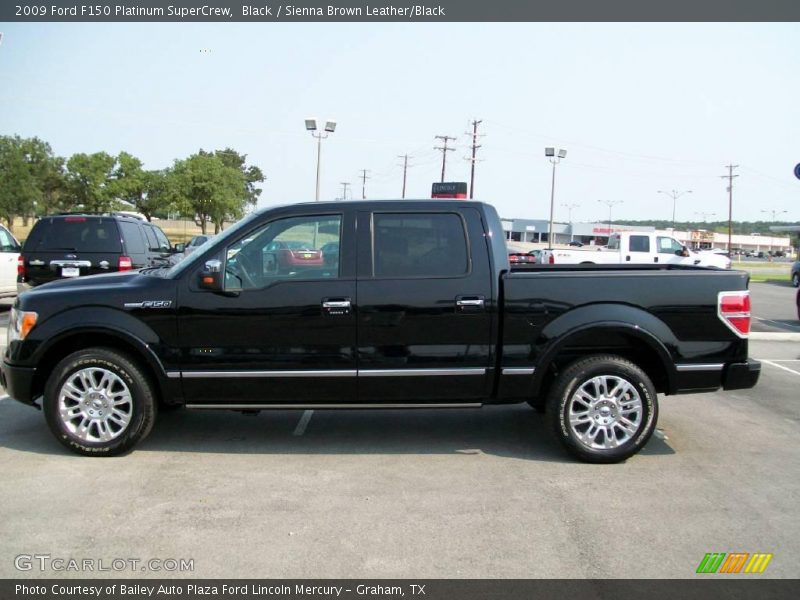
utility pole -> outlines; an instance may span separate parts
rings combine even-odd
[[[739,167],[739,165],[728,164],[726,168],[728,169],[728,174],[719,177],[724,179],[728,179],[728,186],[727,190],[729,195],[729,204],[728,227],[728,243],[727,248],[728,252],[728,256],[730,256],[732,245],[732,203],[733,179],[739,175],[733,175],[733,170]]]
[[[446,136],[437,135],[435,138],[443,141],[443,146],[435,146],[434,149],[442,151],[442,163],[441,182],[444,182],[445,179],[446,161],[447,152],[456,150],[454,149],[456,148],[448,147],[448,141],[455,141],[457,138],[450,136]]]
[[[347,195],[348,187],[351,185],[350,182],[340,182],[343,188],[343,192],[342,199],[345,200],[347,199]]]
[[[405,199],[406,189],[407,174],[409,154],[397,156],[403,159],[403,177],[402,194],[401,198]]]
[[[482,120],[473,120],[471,123],[473,127],[472,134],[472,143],[471,148],[472,150],[471,157],[466,157],[465,159],[471,162],[470,188],[469,195],[470,200],[474,198],[474,184],[476,157],[476,150],[482,146],[477,144],[477,140],[478,136],[477,131],[477,126],[482,123]],[[471,135],[468,131],[466,135]]]
[[[367,179],[371,179],[366,175],[371,171],[364,169],[361,170],[362,188],[362,199],[366,199],[365,190],[365,184]]]

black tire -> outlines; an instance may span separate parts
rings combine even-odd
[[[79,454],[94,456],[114,456],[126,452],[150,433],[156,418],[157,404],[150,381],[143,371],[129,356],[109,348],[91,348],[73,353],[59,362],[53,370],[45,385],[43,408],[47,423],[51,431],[64,446]],[[86,389],[86,384],[79,381],[81,394],[66,391],[66,383],[75,381],[88,373],[95,385],[90,389]],[[104,420],[98,416],[96,421],[89,421],[89,426],[79,427],[90,419],[87,412],[93,410],[99,415],[106,409],[108,415]],[[128,419],[123,426],[116,420],[111,419],[111,413],[115,411]],[[106,373],[110,382],[105,391],[99,391]],[[77,411],[75,418],[61,417],[69,411]],[[114,400],[118,400],[117,409],[105,408]],[[96,439],[103,435],[111,439]],[[84,399],[81,403],[75,396]]]
[[[792,284],[795,288],[800,287],[800,272],[796,272],[792,274]]]
[[[658,416],[658,404],[656,391],[649,377],[635,364],[618,356],[610,355],[592,355],[573,362],[555,380],[548,396],[547,409],[555,435],[570,453],[584,461],[594,463],[614,463],[622,461],[637,453],[647,442],[655,429]],[[592,381],[604,381],[608,393],[609,384],[615,385],[610,391],[617,391],[624,381],[630,386],[618,396],[611,394],[605,396]],[[583,412],[586,419],[575,425],[570,425],[570,415],[577,416],[574,407],[585,408]],[[576,393],[582,390],[588,396],[595,392],[595,408],[589,408],[589,403],[576,397]],[[596,434],[592,441],[585,439],[593,430]]]

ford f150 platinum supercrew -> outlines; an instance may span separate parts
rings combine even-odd
[[[443,408],[526,402],[548,415],[555,435],[576,457],[593,462],[617,462],[637,453],[654,431],[658,414],[657,395],[749,388],[756,384],[761,366],[747,357],[750,310],[747,273],[669,265],[538,266],[511,272],[499,217],[491,206],[478,202],[428,200],[304,204],[263,210],[234,225],[175,266],[53,282],[21,294],[12,309],[2,370],[3,385],[14,399],[42,408],[51,431],[68,448],[87,455],[115,455],[132,447],[150,432],[159,406],[252,411],[274,408]]]

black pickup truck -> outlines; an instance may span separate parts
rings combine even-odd
[[[657,395],[751,388],[759,380],[760,364],[747,358],[750,308],[747,273],[679,266],[544,265],[519,271],[510,270],[501,222],[492,206],[472,201],[431,200],[300,204],[260,211],[234,225],[175,266],[53,282],[22,294],[12,308],[1,381],[13,399],[42,408],[52,433],[68,448],[86,455],[114,455],[131,448],[151,431],[158,408],[225,409],[247,412],[285,408],[443,408],[526,402],[549,417],[556,436],[575,456],[590,462],[619,462],[640,450],[654,431],[658,414]]]

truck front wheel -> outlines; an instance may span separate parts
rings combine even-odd
[[[624,460],[638,452],[647,443],[655,428],[658,414],[657,395],[654,387],[648,376],[638,367],[629,361],[615,355],[593,355],[573,362],[559,375],[551,388],[548,398],[548,411],[555,434],[568,451],[584,461],[595,463],[614,463]]]
[[[59,441],[69,449],[80,454],[96,456],[113,456],[124,452],[132,447],[149,433],[155,421],[156,401],[148,379],[139,366],[126,355],[108,348],[92,348],[72,353],[57,364],[45,385],[43,408],[48,426]]]

